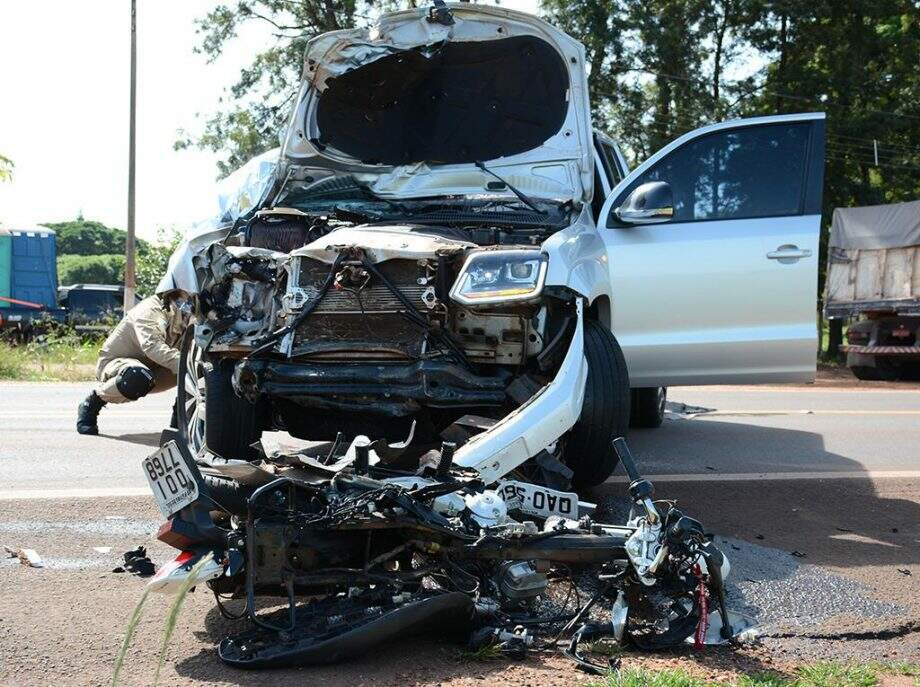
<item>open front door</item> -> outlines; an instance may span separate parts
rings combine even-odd
[[[613,297],[612,326],[626,357],[632,387],[691,384],[805,381],[813,379],[816,360],[816,292],[824,158],[824,114],[818,113],[738,120],[700,128],[681,137],[640,165],[612,190],[604,206],[599,230],[607,246]],[[673,211],[649,212],[640,220],[644,206],[637,187],[650,182],[667,182]],[[621,209],[628,199],[640,201],[631,214]],[[666,187],[658,184],[658,201],[668,196]]]

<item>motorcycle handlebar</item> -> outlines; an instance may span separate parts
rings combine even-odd
[[[637,469],[628,445],[624,437],[619,437],[613,440],[613,448],[620,462],[623,466],[631,482],[635,482],[642,479]]]

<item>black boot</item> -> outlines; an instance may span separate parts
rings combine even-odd
[[[97,417],[100,411],[106,404],[93,390],[87,397],[78,407],[77,429],[78,433],[85,435],[98,435]]]

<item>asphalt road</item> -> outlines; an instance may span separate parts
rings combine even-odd
[[[658,497],[676,499],[685,512],[702,520],[734,563],[729,589],[731,606],[755,617],[765,632],[758,646],[726,651],[672,653],[664,656],[627,654],[624,666],[690,665],[703,677],[781,669],[815,658],[920,660],[920,387],[876,388],[764,387],[671,389],[669,416],[659,430],[634,430],[629,438],[641,470],[655,481]],[[80,437],[74,430],[76,406],[88,388],[82,384],[0,384],[0,544],[37,549],[46,564],[40,571],[0,557],[0,685],[94,685],[108,683],[125,624],[141,592],[143,580],[112,572],[124,551],[143,543],[158,564],[176,553],[153,538],[159,518],[138,463],[157,446],[160,430],[169,418],[171,397],[163,395],[102,411],[100,437]],[[470,664],[459,659],[456,647],[429,640],[414,641],[411,651],[385,651],[333,668],[250,673],[230,670],[218,662],[214,647],[224,635],[242,628],[220,618],[208,593],[196,593],[187,601],[169,650],[161,685],[279,685],[305,682],[332,687],[367,685],[505,685],[539,684],[554,687],[588,680],[560,657],[544,653],[521,663]],[[123,684],[149,684],[157,661],[169,599],[156,596],[149,601],[128,658]],[[589,496],[599,502],[623,495],[623,477],[618,474]]]
[[[642,471],[660,481],[696,479],[715,480],[754,480],[845,476],[920,477],[920,389],[895,390],[887,389],[832,390],[803,387],[686,387],[669,391],[671,411],[661,429],[633,431],[629,439]],[[139,461],[157,447],[160,430],[169,420],[171,394],[154,395],[132,404],[104,408],[100,417],[100,437],[79,436],[74,429],[76,407],[87,390],[86,384],[0,384],[0,499],[15,496],[64,496],[77,493],[123,495],[143,493],[147,485],[139,467]]]

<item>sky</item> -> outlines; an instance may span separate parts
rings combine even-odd
[[[130,48],[130,0],[30,0],[23,2],[0,0],[0,153],[15,162],[13,182],[0,184],[0,224],[11,227],[74,219],[79,214],[123,229],[127,222],[128,121]],[[241,69],[270,37],[267,29],[253,26],[243,31],[219,60],[211,64],[193,50],[198,41],[193,22],[216,4],[215,0],[138,0],[137,188],[136,223],[138,236],[154,240],[158,227],[182,229],[213,214],[215,207],[216,155],[201,150],[172,150],[180,129],[199,130],[198,112],[205,116],[215,111]],[[538,0],[502,0],[501,6],[535,12]]]

